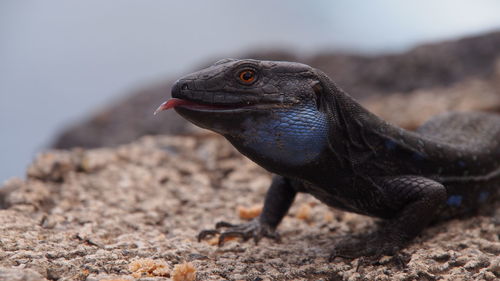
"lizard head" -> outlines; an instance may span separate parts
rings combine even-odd
[[[196,125],[220,133],[230,140],[242,153],[253,158],[259,157],[269,161],[291,163],[295,153],[298,162],[306,162],[315,157],[321,145],[313,142],[323,141],[327,131],[326,118],[322,108],[320,95],[321,85],[313,67],[298,63],[269,61],[225,59],[217,62],[211,66],[183,77],[172,86],[172,99],[162,104],[156,112],[173,108],[182,116]],[[316,145],[314,151],[307,149]]]
[[[209,67],[185,76],[175,82],[172,88],[172,99],[162,104],[155,113],[164,110],[173,108],[182,116],[198,126],[223,133],[235,125],[239,126],[238,122],[243,120],[239,117],[262,115],[269,115],[278,111],[284,111],[294,109],[294,107],[318,109],[320,102],[316,91],[319,86],[317,79],[314,79],[314,69],[301,63],[266,61],[225,59],[217,62]]]

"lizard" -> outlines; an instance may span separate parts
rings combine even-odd
[[[500,116],[482,112],[450,112],[434,116],[415,131],[408,131],[383,120],[367,110],[338,86],[323,71],[296,62],[224,59],[206,68],[183,77],[175,82],[172,88],[171,98],[160,106],[155,113],[172,108],[184,118],[200,127],[211,130],[223,136],[241,153],[274,175],[266,195],[262,212],[258,217],[244,224],[217,223],[215,229],[201,231],[198,238],[202,239],[219,233],[219,246],[226,238],[235,236],[258,241],[263,237],[279,240],[277,228],[299,192],[309,193],[330,207],[382,219],[382,223],[373,231],[357,239],[353,237],[339,241],[334,247],[330,258],[340,257],[353,258],[367,256],[393,255],[406,246],[431,223],[471,213],[488,202],[498,200],[500,187]]]

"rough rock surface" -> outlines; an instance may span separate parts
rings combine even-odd
[[[456,83],[462,83],[467,80],[475,80],[486,85],[491,82],[490,77],[495,71],[495,62],[500,56],[500,31],[457,40],[419,46],[405,53],[373,56],[332,53],[325,53],[309,57],[303,57],[284,52],[263,52],[244,55],[243,58],[298,61],[308,64],[324,71],[349,93],[359,99],[374,96],[397,95],[396,102],[403,100],[416,91],[429,91],[432,97],[439,96],[439,99],[456,101],[459,95],[446,90],[450,87],[456,89]],[[169,97],[172,81],[166,81],[133,94],[119,102],[113,104],[80,123],[68,127],[54,140],[53,148],[88,147],[101,147],[127,143],[144,135],[189,133],[193,131],[193,127],[173,113],[166,113],[168,118],[154,118],[151,114],[159,104]],[[447,109],[453,109],[454,102],[448,102]],[[430,115],[424,115],[421,119],[427,119]],[[500,104],[497,97],[496,105]],[[436,113],[432,109],[429,113]]]
[[[347,260],[338,258],[332,263],[327,262],[329,251],[337,239],[345,235],[364,232],[374,227],[373,219],[330,209],[310,196],[301,194],[279,228],[282,236],[282,243],[265,240],[256,245],[252,242],[229,241],[220,249],[210,241],[197,242],[195,237],[200,229],[209,228],[218,220],[241,221],[236,211],[239,207],[250,207],[261,203],[270,181],[270,175],[238,153],[221,137],[210,134],[196,137],[145,137],[134,143],[113,148],[48,152],[39,156],[28,170],[27,180],[13,179],[4,184],[0,196],[0,280],[172,280],[189,280],[195,270],[186,264],[186,275],[173,271],[175,266],[189,262],[196,269],[196,280],[498,280],[500,276],[500,202],[488,209],[492,215],[481,213],[477,216],[449,221],[429,228],[401,254],[408,262],[405,266],[390,257],[383,257],[372,264],[361,259]]]
[[[453,111],[469,111],[471,110],[500,112],[500,58],[497,62],[496,70],[489,79],[470,78],[447,87],[415,90],[409,93],[396,93],[382,96],[376,95],[367,98],[361,101],[368,109],[384,119],[407,129],[415,129],[433,116],[444,112]]]

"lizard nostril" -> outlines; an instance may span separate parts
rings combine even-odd
[[[188,90],[188,85],[185,83],[181,85],[181,90]]]

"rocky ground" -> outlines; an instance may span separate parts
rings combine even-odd
[[[481,214],[467,219],[457,219],[431,227],[401,253],[408,264],[404,265],[384,256],[372,264],[359,259],[349,260],[339,258],[329,263],[327,258],[334,243],[343,236],[366,232],[374,227],[373,219],[330,209],[310,196],[300,195],[279,229],[282,236],[281,243],[265,240],[256,245],[252,242],[229,241],[222,247],[217,247],[213,240],[198,242],[195,237],[200,229],[211,228],[216,221],[225,220],[239,222],[259,208],[270,180],[270,175],[238,153],[222,138],[211,134],[195,137],[145,137],[133,143],[117,147],[88,150],[54,151],[41,154],[29,168],[27,180],[13,179],[7,182],[2,190],[0,205],[0,280],[194,280],[193,270],[197,280],[497,280],[500,276],[500,202],[488,210],[498,210],[492,215]]]
[[[218,221],[242,222],[258,213],[271,178],[269,174],[238,153],[221,137],[194,129],[172,112],[167,112],[155,117],[151,113],[168,95],[170,82],[137,93],[63,132],[54,145],[59,148],[111,146],[107,148],[59,150],[49,151],[38,156],[28,170],[26,179],[10,179],[0,189],[0,280],[108,280],[250,280],[499,280],[500,273],[500,201],[494,206],[486,206],[477,216],[453,220],[430,227],[401,253],[401,259],[383,257],[373,262],[360,259],[349,260],[338,258],[331,262],[326,261],[335,242],[347,235],[364,233],[374,228],[374,219],[330,209],[310,196],[300,194],[279,228],[282,238],[281,244],[266,239],[257,244],[235,240],[227,241],[223,247],[218,247],[214,239],[198,242],[195,237],[200,230],[210,228]],[[403,54],[372,57],[349,55],[327,54],[305,59],[284,53],[253,54],[247,57],[302,61],[324,70],[372,111],[394,123],[410,129],[417,127],[434,114],[450,110],[471,110],[500,111],[500,32],[420,47]],[[143,135],[180,134],[184,136],[149,136],[127,143]]]

